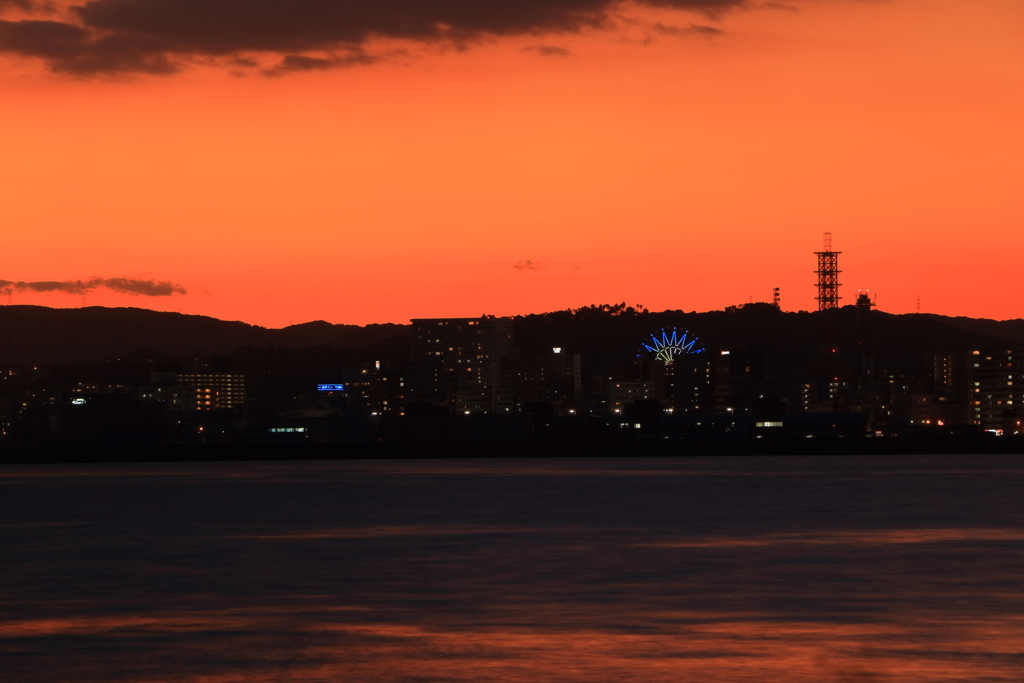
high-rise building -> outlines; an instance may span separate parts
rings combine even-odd
[[[489,411],[494,411],[498,393],[507,388],[502,385],[502,366],[512,354],[514,346],[513,320],[506,317],[484,316],[479,318],[412,319],[411,359],[415,367],[415,388],[418,394],[430,396],[454,409],[458,395],[467,403],[467,396],[481,392],[488,396]],[[473,411],[478,412],[484,401],[473,398]]]
[[[637,361],[638,375],[641,379],[654,381],[654,397],[663,403],[666,409],[675,412],[703,411],[710,412],[714,409],[715,401],[712,368],[713,355],[707,353],[685,353],[674,356],[672,362],[666,363],[650,354],[638,356]]]
[[[764,349],[753,346],[743,346],[717,351],[711,358],[714,393],[714,412],[725,414],[729,413],[736,414],[753,411],[756,401],[762,395],[764,376]]]
[[[625,410],[626,406],[636,401],[643,401],[655,399],[655,382],[651,380],[617,381],[609,378],[606,385],[607,391],[607,409],[616,414],[621,413]]]
[[[246,377],[243,373],[216,372],[179,373],[177,380],[180,385],[185,388],[184,409],[206,411],[239,407],[245,404],[248,397]]]
[[[551,364],[552,398],[572,398],[580,395],[582,388],[582,359],[580,353],[572,353],[562,347],[553,347],[551,354]]]
[[[1009,422],[1015,423],[1024,405],[1024,348],[1004,349],[976,349],[969,352],[965,365],[965,375],[968,399],[968,421],[987,430],[1003,430]]]
[[[387,362],[375,361],[362,368],[345,368],[342,373],[342,390],[350,405],[360,406],[374,414],[404,414],[406,408],[407,374],[405,368],[391,368]],[[329,392],[332,385],[324,385]]]

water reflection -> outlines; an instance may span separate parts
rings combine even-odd
[[[0,478],[4,559],[0,582],[0,650],[7,681],[703,681],[1024,681],[1024,507],[1018,502],[1024,470],[1012,457],[950,459],[773,459],[236,464],[75,468],[10,468]]]
[[[738,537],[729,537],[644,543],[637,543],[638,546],[691,548],[712,547],[758,547],[791,544],[818,545],[856,545],[873,546],[887,544],[941,543],[955,541],[1024,541],[1024,531],[1009,529],[904,529],[864,532],[839,531],[810,534],[781,534],[750,538]]]

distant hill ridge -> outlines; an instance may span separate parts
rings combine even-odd
[[[361,348],[389,338],[407,335],[409,326],[395,324],[347,325],[316,321],[274,329],[204,316],[130,308],[91,307],[62,309],[23,305],[0,306],[0,362],[19,363],[67,363],[127,355],[142,348],[151,348],[165,354],[186,356],[201,353],[211,355],[228,354],[244,346],[266,347],[271,346],[293,349],[326,346],[342,349]]]
[[[410,325],[396,324],[347,325],[316,321],[274,329],[204,316],[130,308],[93,307],[60,309],[37,306],[0,305],[0,364],[71,363],[123,356],[148,348],[172,356],[230,354],[244,347],[298,349],[329,346],[339,350],[360,349],[410,334]],[[751,304],[736,310],[686,313],[682,311],[645,312],[632,310],[612,312],[595,307],[517,317],[517,344],[528,352],[539,351],[552,343],[568,346],[597,358],[607,356],[602,365],[630,355],[646,335],[668,326],[692,329],[707,344],[724,346],[751,343],[802,356],[813,352],[820,340],[820,323],[830,321],[816,313],[783,313],[766,304]],[[924,314],[894,315],[875,311],[871,312],[877,340],[906,354],[922,351],[1024,343],[1024,319],[1002,321]],[[840,330],[853,330],[857,312],[849,307],[829,313]]]
[[[938,320],[953,327],[984,335],[1009,339],[1019,343],[1024,343],[1024,319],[999,320],[970,318],[961,316],[955,317],[949,317],[931,314],[923,314],[924,316]]]

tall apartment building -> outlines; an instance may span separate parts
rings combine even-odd
[[[550,375],[552,384],[552,399],[560,399],[578,397],[582,391],[582,357],[580,353],[572,353],[562,347],[553,347],[551,353]]]
[[[184,389],[183,401],[185,409],[203,411],[234,408],[244,405],[248,398],[246,376],[241,373],[217,372],[193,372],[178,374],[177,381]]]
[[[715,406],[715,388],[712,367],[713,355],[709,353],[677,354],[671,363],[666,363],[651,354],[642,354],[636,358],[637,379],[654,382],[654,398],[660,401],[666,410],[674,412],[713,411]]]
[[[250,398],[251,389],[244,373],[231,372],[219,362],[218,367],[188,372],[181,372],[176,369],[162,369],[151,373],[151,384],[142,390],[142,398],[163,402],[171,411],[207,411],[242,407]]]
[[[349,401],[368,410],[373,414],[383,414],[387,413],[404,414],[406,407],[406,399],[408,378],[406,368],[390,368],[387,363],[376,361],[367,367],[345,369],[342,374],[344,390],[347,394]]]
[[[764,351],[760,347],[743,346],[715,352],[712,356],[712,373],[714,384],[714,409],[718,414],[752,412],[761,393],[764,377]]]
[[[1024,407],[1024,348],[1004,349],[976,349],[969,352],[965,364],[965,376],[968,400],[968,421],[987,430],[1001,430],[1015,424]]]
[[[606,385],[607,391],[607,407],[609,411],[618,414],[623,412],[627,406],[637,401],[647,401],[655,398],[656,392],[655,381],[649,380],[617,381],[609,378]]]
[[[412,319],[411,359],[415,367],[415,388],[417,393],[434,397],[455,410],[457,402],[471,412],[495,412],[507,402],[503,393],[509,388],[503,386],[502,366],[511,355],[514,347],[513,322],[511,318],[485,316],[477,318]],[[486,394],[486,399],[475,397]]]

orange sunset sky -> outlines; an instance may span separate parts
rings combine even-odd
[[[99,287],[82,295],[14,289],[0,304],[135,306],[208,315],[275,327],[318,319],[339,323],[405,322],[411,317],[509,315],[623,301],[660,309],[707,310],[769,297],[779,285],[784,310],[814,310],[815,252],[829,229],[841,261],[844,304],[868,288],[884,311],[935,313],[997,318],[1024,317],[1024,190],[1024,3],[1019,0],[687,0],[619,4],[596,0],[251,0],[92,0],[47,6],[27,0],[0,0],[0,281],[23,282],[126,278],[178,283],[187,293],[132,295]]]

